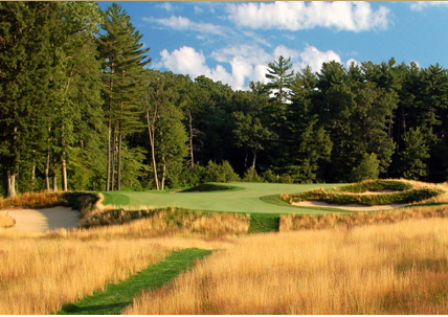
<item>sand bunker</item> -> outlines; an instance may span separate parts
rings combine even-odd
[[[369,206],[358,204],[352,204],[342,205],[330,204],[325,202],[319,201],[305,201],[301,202],[291,203],[295,206],[308,207],[327,207],[347,210],[360,211],[386,210],[403,207],[407,205],[405,204],[380,205],[373,206]]]
[[[7,214],[11,217],[16,220],[16,224],[13,228],[17,230],[23,230],[37,232],[44,232],[44,231],[62,228],[77,228],[78,226],[79,212],[67,207],[52,207],[54,208],[34,209],[18,209],[0,210],[0,213]]]

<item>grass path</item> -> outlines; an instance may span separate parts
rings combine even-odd
[[[294,207],[288,204],[274,203],[261,199],[265,196],[303,192],[321,187],[326,189],[343,185],[341,184],[279,184],[257,183],[246,183],[241,182],[225,184],[237,187],[235,190],[225,190],[206,192],[189,192],[181,193],[170,190],[160,191],[154,191],[134,192],[130,191],[112,192],[103,192],[105,199],[104,204],[110,204],[118,206],[137,207],[145,206],[160,207],[178,207],[195,210],[233,212],[265,213],[278,214],[297,213],[318,214],[332,212],[339,212],[336,210],[316,209],[312,208]]]
[[[138,274],[117,285],[107,285],[104,292],[99,291],[90,296],[85,298],[74,304],[67,304],[56,314],[95,315],[108,315],[119,314],[127,306],[133,303],[133,299],[141,294],[142,290],[155,289],[160,287],[174,278],[182,271],[184,271],[191,267],[196,259],[201,259],[212,252],[208,250],[192,249],[185,249],[185,250],[174,252],[162,261],[155,265],[150,266]]]

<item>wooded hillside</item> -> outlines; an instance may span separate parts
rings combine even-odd
[[[448,103],[448,72],[438,64],[423,69],[414,64],[396,63],[394,59],[377,64],[367,61],[347,68],[336,62],[324,63],[320,70],[305,69],[295,73],[289,58],[281,56],[268,65],[267,84],[251,82],[249,91],[233,91],[229,86],[202,76],[193,79],[185,75],[151,69],[151,53],[140,41],[142,36],[131,22],[131,18],[119,5],[113,4],[104,12],[93,2],[0,2],[0,168],[3,195],[12,196],[19,192],[64,189],[82,190],[161,189],[196,185],[202,182],[239,180],[296,183],[325,182],[346,182],[381,177],[395,178],[402,177],[433,182],[442,182],[448,179],[447,109]]]

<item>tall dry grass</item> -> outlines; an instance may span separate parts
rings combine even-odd
[[[101,226],[115,225],[119,225],[142,219],[146,219],[145,224],[145,228],[155,234],[162,234],[166,232],[179,231],[184,231],[194,233],[207,233],[210,235],[245,234],[249,228],[250,216],[247,214],[208,212],[178,208],[141,208],[136,210],[116,209],[109,207],[100,209],[95,208],[87,213],[83,214],[79,222],[80,226],[85,228]]]
[[[1,214],[0,212],[0,228],[7,228],[11,227],[15,225],[15,220],[8,215],[6,214]]]
[[[318,215],[298,214],[280,215],[280,220],[279,231],[284,232],[302,230],[309,230],[337,228],[350,228],[358,226],[363,226],[376,224],[393,223],[411,219],[436,218],[448,218],[448,206],[430,207],[423,207],[402,208],[398,209],[377,211],[371,212],[358,212],[347,214],[333,214],[333,213]]]
[[[192,271],[181,275],[172,283],[157,291],[147,293],[124,312],[137,315],[144,314],[446,314],[448,306],[448,219],[424,219],[407,221],[394,224],[369,226],[362,228],[296,232],[273,234],[253,235],[243,239],[234,248],[216,253],[199,264]]]
[[[60,310],[63,304],[77,300],[91,294],[95,290],[101,289],[107,284],[125,280],[132,275],[163,258],[171,251],[194,247],[206,249],[218,249],[227,248],[233,243],[231,238],[215,239],[199,236],[190,236],[177,233],[153,237],[144,219],[131,224],[92,229],[76,230],[61,230],[44,233],[36,233],[20,232],[13,229],[0,229],[0,315],[19,314],[50,314]]]

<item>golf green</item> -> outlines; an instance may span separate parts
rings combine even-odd
[[[226,183],[235,188],[225,190],[202,192],[181,192],[173,190],[156,191],[156,190],[140,192],[125,191],[115,192],[103,192],[105,199],[104,204],[110,204],[120,207],[126,207],[137,208],[145,206],[158,207],[177,207],[196,210],[230,212],[267,213],[283,214],[288,213],[320,213],[335,212],[335,210],[320,208],[322,209],[312,208],[296,207],[285,204],[277,204],[269,203],[269,199],[259,199],[265,196],[303,192],[318,188],[332,188],[344,184],[279,184],[257,183],[247,183],[240,182],[236,183]]]

